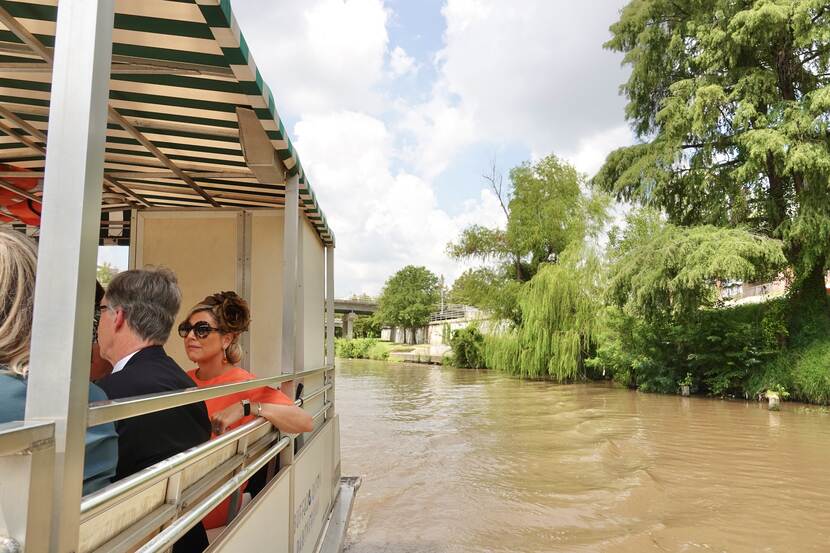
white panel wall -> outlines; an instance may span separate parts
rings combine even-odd
[[[258,376],[273,376],[281,373],[280,363],[282,328],[282,289],[283,269],[282,265],[283,239],[283,211],[254,211],[252,219],[251,261],[251,297],[252,313],[251,336],[251,371]]]
[[[331,476],[333,468],[332,464],[333,460],[332,449],[334,441],[334,425],[330,420],[319,432],[312,441],[301,450],[292,467],[294,474],[293,508],[294,512],[294,553],[313,553],[317,544],[331,505],[333,493]]]
[[[237,283],[237,212],[203,211],[166,212],[141,212],[137,213],[138,229],[135,244],[135,268],[151,265],[168,267],[176,273],[182,293],[182,305],[169,340],[165,347],[166,351],[185,371],[193,368],[194,364],[187,359],[183,346],[183,340],[175,333],[175,328],[192,307],[208,295],[225,290],[235,290]]]
[[[254,503],[250,505],[219,539],[211,545],[210,552],[227,552],[231,553],[248,552],[262,552],[285,553],[289,552],[290,536],[289,516],[290,508],[290,475],[287,471],[256,498]]]

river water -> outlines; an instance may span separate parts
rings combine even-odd
[[[370,361],[338,360],[337,380],[343,474],[363,476],[349,529],[347,553],[438,552],[785,552],[830,551],[830,417],[825,410],[787,403],[778,414],[757,403],[643,394],[602,384],[568,385],[523,381],[488,372]]]

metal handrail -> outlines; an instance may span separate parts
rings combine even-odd
[[[303,406],[304,403],[311,400],[320,395],[325,393],[333,387],[331,383],[325,385],[313,392],[305,395],[301,398],[295,401],[294,404],[298,406]]]
[[[34,447],[54,443],[54,422],[25,422],[20,421],[0,424],[0,456],[15,454],[28,451]]]
[[[291,443],[291,438],[284,437],[249,465],[242,469],[238,473],[183,516],[178,519],[143,546],[137,550],[137,553],[155,553],[167,549],[218,505],[234,492],[258,470],[278,454]]]
[[[266,419],[258,418],[219,436],[166,459],[132,475],[119,480],[100,490],[83,498],[81,504],[81,516],[82,522],[107,509],[112,502],[129,498],[153,485],[199,461],[214,452],[228,445],[270,423]]]
[[[326,402],[317,413],[315,413],[312,417],[312,421],[316,420],[318,418],[324,414],[331,408],[332,404],[331,402]]]
[[[195,463],[219,449],[271,423],[262,418],[258,418],[237,428],[162,461],[137,473],[122,479],[98,491],[83,498],[81,504],[81,518],[82,522],[109,508],[112,502],[125,499],[143,491],[173,474]],[[295,405],[299,405],[330,390],[333,385],[329,383],[306,395],[300,400],[294,401]],[[311,420],[315,420],[332,405],[328,401],[322,410],[313,416]],[[315,369],[315,372],[326,369]]]
[[[330,371],[331,367],[323,367],[297,373],[254,379],[243,382],[198,388],[189,388],[184,390],[157,394],[150,394],[113,400],[107,400],[90,404],[87,425],[89,427],[133,417],[191,404],[255,388],[277,384]]]

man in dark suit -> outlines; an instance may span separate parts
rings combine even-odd
[[[111,282],[100,305],[101,311],[98,334],[101,355],[114,365],[111,374],[97,382],[111,400],[152,393],[168,392],[192,387],[196,385],[165,351],[162,346],[168,338],[181,303],[181,295],[175,275],[167,269],[128,270],[118,274]],[[123,420],[115,423],[119,437],[119,454],[116,479],[123,478],[208,440],[212,432],[205,403],[192,404]],[[174,553],[197,553],[208,547],[204,527],[200,523],[174,545]]]

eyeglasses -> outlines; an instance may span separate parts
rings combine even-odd
[[[211,332],[220,330],[220,329],[210,326],[210,324],[204,321],[200,321],[193,325],[188,322],[181,323],[178,327],[178,333],[182,338],[186,338],[188,334],[192,331],[197,339],[205,339]]]

